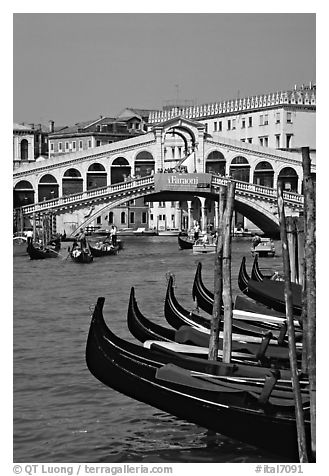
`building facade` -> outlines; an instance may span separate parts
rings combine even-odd
[[[23,124],[13,123],[13,168],[16,169],[22,165],[35,162],[37,160],[42,160],[48,156],[48,131],[40,124],[37,125],[33,124]]]

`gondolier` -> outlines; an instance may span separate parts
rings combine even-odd
[[[80,232],[77,238],[80,242],[81,246],[81,248],[86,248],[87,246],[86,240],[86,236],[84,232],[84,229],[82,228],[80,228]]]
[[[117,244],[117,229],[115,225],[112,225],[110,233],[112,240],[113,247],[114,246],[118,245]]]

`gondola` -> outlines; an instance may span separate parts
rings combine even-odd
[[[195,371],[190,371],[176,365],[165,363],[166,356],[152,352],[118,338],[109,330],[104,321],[102,311],[105,298],[99,298],[92,317],[86,348],[86,363],[91,373],[105,385],[123,394],[167,412],[177,417],[243,442],[257,446],[281,455],[286,455],[297,461],[298,455],[294,401],[292,390],[273,390],[268,393],[266,384],[269,380],[265,378],[265,385],[260,388],[249,381],[232,382],[209,377],[196,376]],[[308,448],[310,444],[309,398],[307,394],[303,394],[303,406]],[[185,361],[195,369],[199,359],[189,359]]]
[[[76,263],[89,263],[93,262],[93,256],[89,248],[89,243],[88,246],[85,248],[73,245],[72,249],[68,249],[71,260]]]
[[[197,268],[193,284],[192,291],[192,295],[193,299],[197,302],[197,306],[204,311],[211,315],[212,315],[213,307],[214,295],[211,291],[207,289],[203,282],[202,277],[202,265],[199,261]],[[285,313],[279,312],[269,308],[260,303],[250,300],[246,307],[241,308],[252,313],[256,313],[281,318],[285,318]],[[248,275],[245,267],[245,259],[243,262],[245,275]]]
[[[32,242],[28,244],[27,248],[27,252],[29,255],[31,260],[45,259],[52,258],[56,258],[58,257],[61,246],[60,240],[54,240],[54,241],[47,245],[43,247],[44,246],[38,246]]]
[[[193,249],[193,247],[195,240],[188,237],[189,236],[179,234],[178,237],[178,244],[180,249],[182,250],[189,249]]]
[[[285,302],[284,281],[280,281],[264,280],[260,282],[250,279],[248,275],[245,271],[245,256],[242,260],[239,273],[238,282],[239,287],[242,292],[249,297],[271,308],[283,313],[285,312]],[[300,317],[302,310],[302,289],[300,285],[295,283],[291,283],[293,306],[293,314]]]
[[[259,267],[258,257],[257,253],[254,258],[251,274],[251,279],[255,280],[256,281],[262,281],[265,279],[279,280],[280,276],[277,272],[269,274],[266,274],[261,271]]]
[[[90,245],[89,243],[89,246],[91,253],[93,257],[101,257],[105,256],[116,255],[119,251],[119,246],[118,244],[114,246],[112,245],[103,244],[99,247]]]
[[[246,336],[264,337],[267,332],[271,331],[273,338],[282,344],[288,340],[286,335],[287,327],[285,319],[266,319],[265,315],[237,311],[233,309],[232,330],[233,333],[242,334]],[[170,276],[168,283],[167,291],[165,300],[164,313],[167,320],[170,325],[178,330],[181,325],[190,325],[196,327],[200,326],[210,330],[210,319],[198,315],[183,308],[178,302],[174,292],[173,280]],[[302,332],[300,328],[296,333],[296,340],[302,340]],[[219,324],[219,330],[223,332],[223,319]],[[223,306],[220,314],[224,313]]]
[[[179,305],[174,294],[172,276],[170,276],[168,284],[165,302],[165,316],[168,323],[177,330],[175,341],[185,343],[189,340],[191,343],[209,348],[210,326],[210,321],[202,317],[189,313]],[[254,354],[260,354],[260,347],[263,347],[266,341],[268,348],[265,353],[267,357],[279,359],[288,361],[289,357],[288,346],[288,341],[285,336],[286,332],[286,327],[283,333],[276,331],[271,331],[265,328],[257,336],[244,334],[245,330],[253,327],[246,323],[244,327],[242,322],[240,328],[237,322],[234,326],[234,331],[238,331],[232,333],[232,349],[241,352],[243,348]],[[298,349],[296,349],[297,353],[301,356],[301,344],[297,343]],[[222,331],[219,336],[222,342]]]
[[[127,321],[128,327],[132,335],[138,340],[143,343],[147,341],[155,341],[150,346],[164,352],[166,348],[163,344],[165,342],[175,342],[179,344],[194,345],[209,347],[209,336],[197,329],[185,325],[176,330],[164,327],[155,323],[143,315],[140,310],[136,301],[134,288],[132,287],[128,306]],[[247,361],[252,368],[255,365],[259,366],[262,360],[263,364],[274,366],[276,364],[281,365],[281,371],[285,378],[291,378],[291,372],[283,369],[289,367],[286,352],[282,360],[276,356],[268,357],[265,350],[261,349],[262,345],[256,346],[249,346],[245,343],[234,343],[235,350],[232,353],[232,362],[241,364],[239,375],[244,375],[244,371],[248,371],[249,367],[245,368]],[[219,340],[219,349],[222,350],[222,337]],[[257,371],[253,370],[253,376],[257,376]],[[259,371],[262,376],[264,371]],[[262,357],[260,354],[261,350],[263,353]],[[264,354],[265,358],[262,358]]]

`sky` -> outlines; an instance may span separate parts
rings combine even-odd
[[[89,13],[13,13],[13,122],[48,124],[48,120],[54,120],[56,125],[67,125],[104,116],[116,116],[126,107],[161,109],[164,103],[173,99],[186,100],[199,104],[289,89],[295,86],[316,81],[316,13]]]

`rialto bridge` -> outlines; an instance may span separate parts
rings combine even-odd
[[[206,220],[206,208],[211,201],[216,222],[218,204],[216,200],[219,185],[225,185],[230,178],[236,181],[235,208],[266,232],[278,231],[276,192],[278,180],[283,184],[287,215],[298,214],[303,209],[302,182],[302,160],[295,154],[222,138],[216,140],[207,133],[202,123],[178,117],[156,125],[144,135],[103,146],[40,161],[20,167],[13,173],[14,197],[14,206],[29,218],[36,212],[53,212],[56,217],[57,231],[62,232],[64,222],[76,223],[74,228],[93,224],[99,215],[130,200],[145,197],[145,201],[178,201],[185,204],[190,218],[191,201],[198,197],[203,227]],[[315,173],[314,165],[311,173]]]

